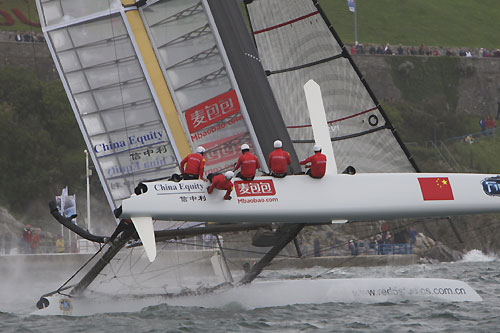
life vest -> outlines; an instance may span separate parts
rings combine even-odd
[[[277,148],[269,154],[268,164],[270,171],[276,174],[285,174],[287,170],[287,165],[291,165],[291,159],[289,153],[285,151],[280,148]]]
[[[306,163],[311,163],[310,169],[311,171],[311,176],[315,178],[320,178],[324,176],[326,171],[326,167],[327,159],[325,155],[320,152],[316,152],[315,154],[300,162],[301,165],[308,164]]]
[[[244,177],[251,178],[255,177],[256,171],[259,167],[260,169],[260,164],[257,157],[249,152],[246,152],[240,156],[235,167],[235,169],[237,169],[241,167],[241,175]]]
[[[180,165],[181,173],[185,173],[195,175],[199,175],[200,178],[204,177],[203,176],[204,170],[205,160],[201,154],[197,153],[193,153],[188,155],[182,160]]]

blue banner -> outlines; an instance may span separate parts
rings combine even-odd
[[[355,0],[347,0],[347,4],[348,4],[349,11],[354,12],[355,12]]]

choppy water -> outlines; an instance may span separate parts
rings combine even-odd
[[[484,256],[480,252],[474,251],[466,255],[464,260],[460,262],[431,265],[418,265],[397,267],[349,268],[336,269],[321,276],[326,278],[373,277],[424,277],[458,279],[466,282],[482,296],[483,302],[446,303],[431,301],[404,301],[393,303],[371,304],[347,303],[306,304],[247,309],[237,302],[228,304],[221,308],[181,307],[162,305],[145,308],[138,312],[102,314],[83,317],[43,316],[29,315],[26,309],[33,310],[34,301],[38,295],[30,295],[36,286],[27,286],[18,298],[11,299],[8,304],[0,301],[0,332],[90,332],[115,332],[119,331],[134,332],[313,332],[435,332],[491,332],[498,331],[500,326],[500,262],[497,258]],[[266,273],[263,278],[287,277],[295,273],[316,275],[325,271],[321,268],[296,272],[278,271]]]

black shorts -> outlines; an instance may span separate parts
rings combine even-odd
[[[273,172],[272,171],[270,175],[276,178],[282,178],[286,177],[287,174],[286,173],[278,174],[277,174]]]
[[[245,177],[241,175],[241,172],[237,172],[239,173],[235,176],[241,179],[246,181],[250,181],[254,179],[254,177]]]

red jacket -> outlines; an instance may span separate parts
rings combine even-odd
[[[320,178],[324,176],[326,171],[326,167],[327,159],[325,155],[320,152],[316,152],[315,154],[300,162],[301,165],[308,164],[306,163],[311,163],[310,170],[311,168],[311,176],[312,176],[316,178]]]
[[[211,194],[214,188],[221,190],[226,190],[226,195],[225,193],[224,199],[229,199],[231,193],[233,189],[233,184],[231,180],[227,180],[223,174],[217,174],[219,175],[215,175],[212,179],[212,183],[208,189],[208,193]]]
[[[235,170],[239,168],[241,165],[241,174],[244,178],[245,177],[251,178],[255,176],[256,172],[257,169],[260,168],[260,164],[257,157],[249,152],[246,152],[240,156],[235,167]]]
[[[199,175],[200,178],[203,178],[205,160],[201,154],[197,153],[193,153],[188,155],[181,161],[180,166],[180,170],[182,174],[186,173],[188,174]],[[185,164],[187,166],[184,168]]]
[[[269,159],[268,164],[269,168],[273,173],[278,174],[282,174],[286,173],[287,168],[287,164],[290,165],[291,163],[291,159],[289,153],[285,151],[280,148],[277,148],[269,154]]]

